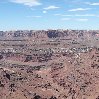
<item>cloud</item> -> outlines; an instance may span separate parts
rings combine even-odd
[[[53,6],[49,6],[43,9],[47,10],[51,10],[61,8],[56,6],[51,5]]]
[[[78,17],[82,16],[80,17],[86,17],[97,16],[94,14],[77,14],[74,16],[80,16]]]
[[[71,9],[67,11],[84,11],[92,9],[90,8],[77,8],[75,9]]]
[[[62,21],[66,21],[70,20],[75,21],[85,22],[89,20],[86,18],[76,18],[78,19],[74,18],[61,18]]]
[[[43,11],[44,14],[48,12],[47,11]]]
[[[99,2],[89,3],[91,2],[87,2],[85,3],[91,5],[95,6],[99,6]]]
[[[86,17],[97,16],[94,14],[78,14],[72,15],[73,14],[69,15],[60,15],[63,16],[69,16],[74,17],[72,16],[82,17]]]
[[[68,16],[75,16],[73,15],[69,15],[57,14],[53,14],[56,16],[65,16],[63,17]]]
[[[58,16],[65,17],[75,17],[73,16],[78,17],[95,17],[99,16],[99,15],[93,14],[65,14],[67,15],[63,14],[54,14],[54,16]]]
[[[88,21],[88,19],[75,19],[78,21],[84,22]]]
[[[61,16],[61,14],[54,14],[54,16]]]
[[[29,6],[29,7],[41,5],[40,1],[39,3],[38,0],[9,0],[14,3],[23,4]]]

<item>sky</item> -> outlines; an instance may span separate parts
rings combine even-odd
[[[0,0],[0,30],[34,30],[59,29],[84,29],[90,30],[88,29],[95,30],[99,30],[99,0]]]

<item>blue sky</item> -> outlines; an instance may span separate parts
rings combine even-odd
[[[99,0],[0,0],[0,30],[21,30],[19,29],[24,30],[29,29],[27,30],[33,29],[31,30],[46,29],[99,29]]]

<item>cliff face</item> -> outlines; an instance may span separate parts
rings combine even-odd
[[[62,38],[66,37],[64,38],[69,37],[73,37],[82,38],[80,37],[84,38],[83,37],[89,38],[94,36],[98,36],[99,34],[99,30],[88,30],[90,31],[84,30],[35,30],[37,31],[33,30],[29,30],[31,31],[25,30],[20,30],[16,31],[0,31],[0,37],[7,37],[11,39],[12,38],[19,38],[19,37],[23,38],[27,37],[40,38]]]
[[[98,35],[99,31],[95,31],[75,30],[48,30],[46,31],[42,30],[38,31],[34,31],[30,30],[32,31],[7,31],[5,32],[1,31],[0,34],[0,46],[0,99],[98,99],[99,97],[99,49],[98,44],[99,46],[99,40]]]

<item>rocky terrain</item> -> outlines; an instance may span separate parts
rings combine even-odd
[[[88,30],[90,31],[84,30],[37,30],[39,31],[32,30],[28,31],[28,30],[21,31],[23,30],[19,30],[17,31],[0,31],[0,99],[99,99],[99,30]]]

